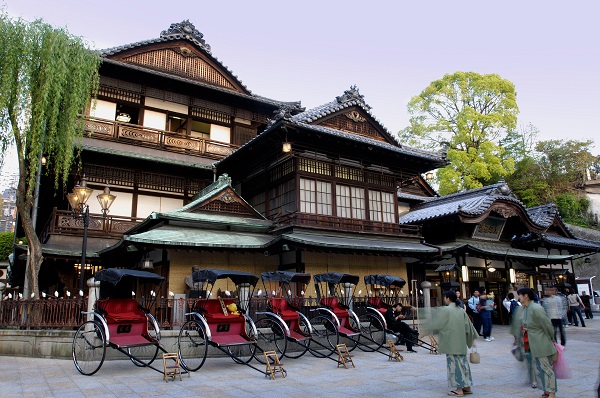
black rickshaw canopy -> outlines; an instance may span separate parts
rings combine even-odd
[[[313,279],[316,284],[321,282],[325,282],[330,284],[349,283],[354,284],[352,285],[357,285],[360,279],[358,275],[347,274],[345,273],[332,272],[319,274],[314,275]]]
[[[396,287],[401,288],[407,283],[404,279],[399,277],[385,274],[372,274],[364,276],[364,281],[366,285],[379,285],[387,287]]]
[[[228,278],[232,280],[235,285],[239,285],[243,283],[248,283],[254,287],[258,281],[258,277],[250,273],[239,271],[226,270],[210,269],[205,269],[201,270],[193,271],[192,277],[194,283],[201,282],[206,282],[213,284],[219,279]]]
[[[290,283],[294,282],[306,284],[310,282],[311,275],[307,273],[301,273],[289,271],[274,271],[270,272],[264,272],[260,275],[263,282],[281,282]]]
[[[159,284],[165,279],[160,275],[145,271],[129,269],[125,269],[107,268],[99,271],[95,273],[94,278],[96,281],[103,282],[107,282],[113,285],[119,284],[122,278],[126,277],[130,277],[138,279],[142,279]]]

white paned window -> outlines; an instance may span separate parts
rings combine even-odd
[[[165,130],[166,127],[167,115],[168,114],[164,113],[148,110],[144,110],[143,126],[163,130]]]
[[[395,223],[394,198],[392,193],[377,191],[369,190],[370,219],[373,221],[379,221]]]
[[[310,180],[308,179],[300,179],[300,211],[307,213],[328,215],[332,215],[332,188],[331,183],[327,182]]]
[[[336,185],[336,206],[337,216],[346,218],[365,219],[365,212],[364,189],[356,187],[352,187],[341,185]]]
[[[328,215],[332,215],[332,187],[331,183],[327,182],[320,181],[316,181],[316,185],[317,193],[316,197],[317,199],[317,214]]]

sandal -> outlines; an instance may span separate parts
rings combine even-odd
[[[549,398],[549,394],[547,393],[543,393],[545,394],[542,394],[541,398]]]
[[[455,391],[451,390],[453,391],[449,391],[448,394],[450,396],[464,396],[464,393],[459,393]]]
[[[464,395],[468,395],[473,394],[473,391],[471,389],[467,390],[463,389],[463,393]]]

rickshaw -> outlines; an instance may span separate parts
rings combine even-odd
[[[332,272],[314,275],[315,288],[320,305],[316,310],[320,316],[333,321],[342,340],[350,351],[354,350],[357,346],[364,351],[377,351],[384,345],[386,338],[385,331],[380,317],[370,312],[366,312],[359,317],[352,309],[355,291],[360,276],[343,273]],[[335,348],[338,342],[330,341],[331,345]],[[312,318],[310,324],[314,324]]]
[[[247,313],[249,302],[259,277],[246,272],[212,269],[195,270],[192,275],[193,282],[200,284],[204,296],[197,299],[191,312],[185,314],[189,319],[182,325],[178,338],[178,352],[182,366],[189,371],[196,371],[202,367],[206,359],[209,345],[214,347],[231,357],[236,363],[245,364],[260,372],[265,373],[249,364],[257,351],[257,327]],[[230,281],[235,285],[235,297],[227,289],[222,297],[213,298],[212,292],[216,281],[222,279]]]
[[[100,282],[100,296],[95,303],[94,311],[81,313],[88,315],[88,320],[78,328],[73,340],[72,349],[73,360],[76,368],[82,375],[93,375],[99,370],[105,359],[107,346],[115,349],[126,355],[136,366],[147,367],[162,373],[163,369],[157,369],[151,366],[158,354],[158,350],[167,351],[159,345],[160,331],[157,321],[149,312],[155,301],[156,295],[154,290],[164,279],[161,275],[139,270],[110,268],[98,271],[94,276],[95,281]],[[141,293],[141,305],[135,298],[136,291]]]
[[[280,355],[290,358],[299,358],[309,351],[316,357],[323,357],[332,355],[335,351],[335,345],[332,346],[330,342],[338,342],[337,327],[329,317],[321,315],[316,316],[309,320],[300,310],[304,303],[304,295],[311,278],[310,274],[286,271],[262,272],[261,277],[267,298],[267,312],[257,312],[257,316],[263,316],[256,322],[261,348],[267,346],[278,351]],[[294,345],[290,348],[288,343],[293,343]]]
[[[385,333],[396,335],[397,341],[406,342],[407,338],[396,332],[389,329],[386,322],[385,315],[389,308],[391,306],[398,302],[402,302],[401,294],[403,295],[402,289],[406,282],[403,278],[385,274],[373,274],[364,276],[364,281],[370,292],[367,303],[367,311],[375,316],[379,318],[382,327]],[[419,339],[417,331],[411,340],[413,345],[422,347],[432,352],[437,352],[437,348],[434,346]]]

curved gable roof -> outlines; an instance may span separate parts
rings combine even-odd
[[[371,114],[371,107],[364,101],[364,96],[359,93],[359,89],[355,86],[351,86],[349,90],[344,91],[343,95],[339,96],[333,101],[327,103],[305,111],[291,117],[291,121],[297,123],[301,123],[321,126],[368,137],[377,140],[384,141],[396,146],[400,145],[393,135]]]
[[[146,68],[182,77],[240,93],[251,95],[251,91],[224,65],[212,55],[210,46],[204,41],[203,36],[188,19],[179,23],[172,23],[169,29],[161,32],[160,37],[120,46],[106,49],[101,52],[103,58],[125,63],[139,65]]]

